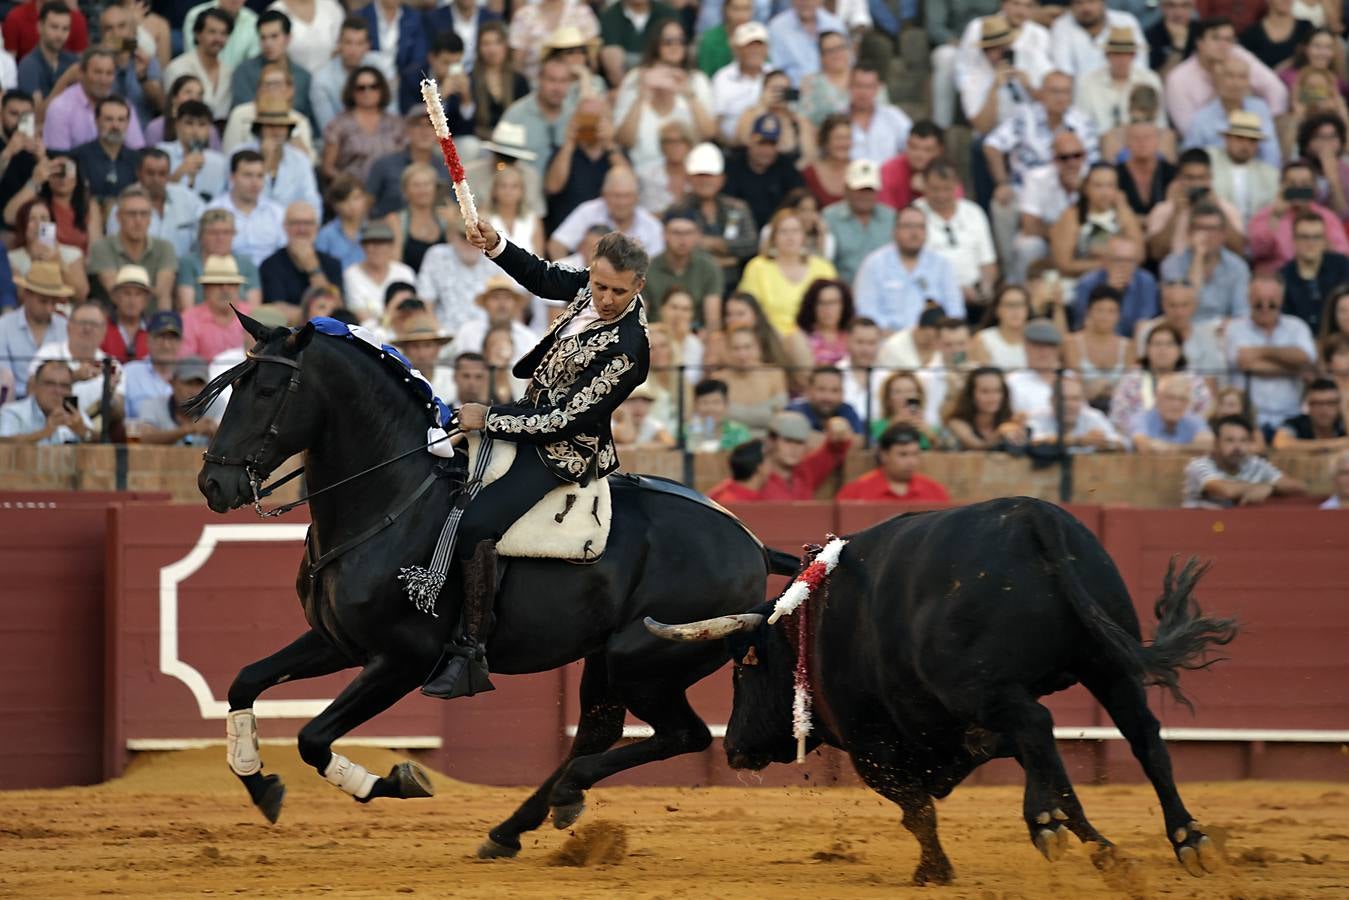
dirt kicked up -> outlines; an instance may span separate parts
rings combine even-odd
[[[867,790],[851,788],[599,788],[590,792],[588,810],[569,836],[546,826],[528,837],[515,861],[478,861],[473,854],[487,831],[524,799],[528,789],[481,788],[434,775],[435,799],[356,804],[325,783],[289,749],[267,746],[262,753],[269,770],[285,777],[289,793],[278,825],[268,826],[226,769],[223,748],[141,756],[122,779],[96,787],[0,794],[0,897],[49,898],[115,896],[140,898],[220,896],[390,898],[403,895],[480,897],[783,898],[923,897],[931,900],[1122,897],[1092,868],[1086,848],[1075,843],[1066,857],[1051,865],[1034,849],[1019,818],[1020,790],[1001,787],[960,788],[938,807],[941,835],[958,880],[949,887],[910,888],[918,846],[900,824],[898,809]],[[1349,784],[1243,782],[1182,784],[1187,804],[1225,843],[1226,866],[1203,881],[1187,876],[1171,856],[1153,793],[1145,786],[1084,787],[1079,792],[1091,821],[1131,857],[1129,892],[1137,896],[1189,898],[1349,898]],[[397,758],[387,752],[351,747],[346,754],[383,774]]]

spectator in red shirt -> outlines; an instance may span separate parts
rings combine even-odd
[[[897,210],[903,209],[924,194],[923,186],[926,170],[932,163],[945,155],[944,135],[942,129],[931,121],[924,120],[915,123],[908,136],[905,153],[896,156],[882,164],[880,170],[881,188],[877,196],[877,201]],[[956,197],[963,197],[963,191],[957,184]]]
[[[124,265],[118,271],[111,292],[114,314],[109,319],[106,332],[100,347],[102,351],[120,362],[127,362],[148,357],[148,334],[145,323],[145,311],[152,293],[152,287],[148,273],[143,267],[136,265]]]
[[[773,416],[765,443],[767,473],[760,490],[760,499],[773,501],[813,499],[818,486],[842,464],[853,438],[853,431],[846,419],[835,416],[825,424],[825,441],[813,451],[807,452],[808,443],[816,435],[806,417],[799,412],[783,411]]]
[[[20,61],[37,47],[39,41],[38,28],[39,13],[46,0],[28,0],[10,10],[0,27],[3,36],[5,48],[13,55],[16,61]],[[71,16],[71,28],[64,49],[70,53],[81,54],[89,45],[88,22],[75,1],[66,0],[65,5],[69,7]]]
[[[708,497],[718,503],[729,504],[762,500],[761,490],[767,474],[763,441],[755,439],[743,442],[731,450],[728,459],[732,478],[723,481],[707,492]]]
[[[876,502],[917,502],[944,503],[950,500],[947,490],[939,483],[918,473],[922,453],[917,432],[907,426],[897,425],[886,430],[878,440],[877,467],[844,486],[837,494],[837,499]]]

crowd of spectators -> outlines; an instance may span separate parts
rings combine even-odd
[[[942,500],[946,491],[916,472],[923,452],[972,449],[1052,459],[1075,453],[1206,453],[1187,476],[1187,503],[1250,502],[1301,487],[1262,462],[1266,447],[1343,450],[1349,398],[1349,116],[1343,17],[1336,2],[1140,0],[870,0],[441,0],[172,2],[0,1],[5,49],[0,52],[0,310],[0,439],[61,443],[105,434],[150,442],[202,443],[215,427],[179,416],[181,401],[240,352],[246,340],[230,306],[278,325],[327,314],[368,328],[403,349],[446,401],[513,398],[523,387],[508,371],[546,329],[557,305],[525,294],[467,242],[418,84],[433,73],[482,213],[514,244],[563,264],[585,266],[599,237],[615,228],[641,240],[652,257],[645,290],[653,374],[614,416],[619,444],[728,452],[732,477],[713,494],[735,500],[810,496],[854,446],[874,447],[878,466],[840,496]]]

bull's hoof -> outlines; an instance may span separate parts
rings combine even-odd
[[[507,859],[514,858],[520,851],[520,846],[512,847],[500,844],[489,836],[477,850],[477,858],[482,859]]]
[[[1048,828],[1041,828],[1034,834],[1034,842],[1037,848],[1048,861],[1055,862],[1064,856],[1068,848],[1070,834],[1067,828],[1062,825],[1052,829]]]
[[[553,824],[556,829],[564,830],[572,826],[581,816],[586,808],[583,800],[574,803],[552,807]]]
[[[394,787],[396,797],[404,799],[427,798],[434,796],[435,790],[427,772],[415,762],[407,761],[395,765],[386,778]]]
[[[276,775],[266,775],[263,780],[264,786],[255,804],[270,824],[275,824],[279,819],[285,795],[285,787],[280,777]]]
[[[924,886],[929,884],[938,885],[948,885],[954,880],[954,871],[949,861],[943,859],[935,863],[921,862],[913,876],[913,885],[918,886]]]
[[[1191,876],[1198,877],[1217,872],[1221,865],[1221,852],[1213,840],[1203,832],[1198,823],[1192,821],[1185,827],[1177,828],[1171,836],[1178,860]]]

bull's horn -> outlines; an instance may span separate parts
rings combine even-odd
[[[672,641],[703,641],[719,639],[730,635],[754,630],[764,622],[764,615],[756,613],[743,613],[717,617],[685,624],[673,625],[661,623],[648,616],[644,620],[644,624],[648,631],[655,636]]]

